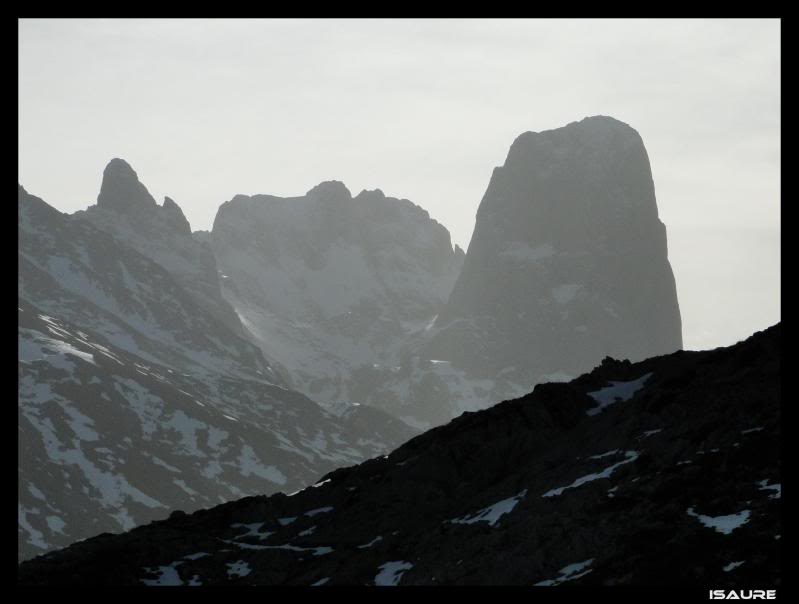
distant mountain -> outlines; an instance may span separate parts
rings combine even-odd
[[[19,187],[18,319],[19,323],[19,469],[18,476],[19,558],[24,558],[103,532],[120,531],[169,514],[175,508],[193,510],[250,494],[290,491],[306,486],[321,473],[389,451],[415,433],[404,424],[377,410],[353,407],[335,417],[301,394],[288,389],[283,375],[245,335],[232,308],[221,298],[213,257],[207,245],[195,242],[178,206],[169,201],[158,207],[128,165],[116,159],[106,168],[98,206],[68,217]]]
[[[414,349],[415,363],[404,380],[396,380],[383,390],[402,394],[409,386],[427,383],[428,398],[449,402],[453,416],[465,410],[474,410],[526,391],[538,382],[567,380],[591,368],[606,355],[635,361],[682,348],[681,321],[674,277],[667,257],[666,228],[659,218],[648,157],[639,133],[616,119],[596,115],[551,131],[522,133],[513,143],[503,166],[496,168],[477,212],[475,228],[462,269],[446,304]]]
[[[731,347],[701,352],[679,352],[634,363],[606,358],[596,369],[570,382],[540,384],[527,396],[458,418],[409,441],[389,455],[323,475],[315,485],[296,494],[249,497],[188,515],[178,514],[118,536],[102,535],[21,564],[20,584],[207,585],[452,585],[693,585],[705,588],[776,587],[781,586],[780,328],[778,324]]]
[[[222,297],[216,263],[211,247],[194,238],[187,220],[178,204],[167,196],[161,206],[157,204],[130,165],[122,159],[112,159],[104,170],[100,193],[96,204],[83,211],[76,212],[74,216],[86,219],[99,229],[108,233],[165,268],[197,304],[240,336],[245,335],[238,317],[230,304]]]
[[[374,404],[375,379],[381,382],[383,371],[391,377],[409,363],[403,351],[414,334],[425,331],[447,299],[462,266],[463,251],[452,245],[448,231],[412,202],[388,197],[379,190],[363,191],[354,198],[341,182],[331,181],[320,184],[301,197],[283,198],[265,195],[237,196],[220,206],[210,236],[226,299],[231,302],[247,331],[267,355],[286,367],[296,388],[330,408],[357,402]],[[437,414],[441,422],[449,418],[449,408]],[[208,240],[206,233],[195,233],[197,241]],[[419,416],[430,413],[423,404]]]
[[[247,331],[270,359],[284,367],[298,389],[332,409],[354,402],[380,408],[420,429],[440,425],[464,411],[484,408],[496,401],[520,395],[542,381],[572,379],[607,355],[636,360],[682,348],[681,321],[674,277],[668,260],[665,227],[658,217],[652,176],[644,144],[635,129],[612,118],[597,115],[552,131],[523,133],[512,145],[504,165],[495,170],[479,208],[468,254],[452,246],[448,232],[422,209],[407,201],[388,198],[379,191],[363,191],[354,198],[340,181],[322,183],[302,197],[237,196],[220,207],[211,233],[194,233],[196,242],[211,242],[221,275],[223,296],[234,306]]]

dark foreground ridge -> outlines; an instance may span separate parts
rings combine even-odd
[[[568,383],[540,384],[531,394],[476,413],[469,413],[409,441],[391,454],[330,473],[313,486],[295,494],[250,497],[187,515],[176,511],[170,518],[117,535],[101,535],[20,564],[19,581],[24,584],[121,584],[140,585],[279,584],[320,585],[426,584],[617,585],[629,584],[698,585],[737,589],[740,585],[780,586],[780,324],[731,347],[701,352],[679,352],[634,363],[607,359],[596,369]]]

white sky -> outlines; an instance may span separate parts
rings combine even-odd
[[[454,241],[467,248],[477,208],[494,166],[501,165],[514,138],[524,131],[556,128],[589,115],[613,115],[641,133],[652,165],[660,215],[668,230],[670,259],[676,275],[686,349],[728,345],[780,320],[780,21],[773,20],[24,20],[19,23],[19,180],[27,190],[67,213],[95,204],[104,166],[113,156],[127,159],[159,202],[167,194],[180,204],[194,229],[210,229],[218,205],[237,194],[301,195],[323,180],[342,180],[354,194],[367,187],[416,202],[450,230]]]

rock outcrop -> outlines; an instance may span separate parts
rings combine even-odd
[[[185,236],[191,236],[191,230],[190,225],[179,205],[167,195],[164,199],[162,207],[162,216],[173,226],[175,231]]]
[[[139,180],[137,174],[127,162],[119,158],[113,158],[104,169],[101,189],[97,199],[97,207],[127,213],[153,212],[158,204],[146,188]]]
[[[666,228],[658,217],[654,186],[647,154],[640,135],[628,125],[609,117],[594,116],[551,131],[523,133],[513,142],[504,165],[495,169],[477,213],[475,228],[461,272],[451,294],[419,352],[421,358],[445,361],[469,379],[488,380],[486,403],[497,399],[495,389],[503,389],[506,395],[544,381],[567,379],[592,367],[605,356],[634,360],[672,352],[682,347],[681,322],[674,277],[667,256]]]

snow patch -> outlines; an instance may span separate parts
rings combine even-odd
[[[614,449],[601,454],[593,455],[594,456],[589,456],[588,459],[602,459],[609,456],[615,455],[619,453],[619,449]]]
[[[587,411],[588,416],[593,416],[599,413],[605,408],[614,403],[620,401],[626,401],[633,397],[643,386],[652,374],[651,372],[642,376],[635,380],[625,382],[623,381],[611,381],[608,386],[601,389],[587,393],[592,398],[598,403],[598,406]]]
[[[262,527],[266,523],[262,522],[258,523],[252,523],[248,524],[238,523],[232,524],[230,528],[243,528],[247,529],[247,532],[236,536],[235,539],[240,539],[252,537],[263,540],[274,533],[267,531],[261,531]]]
[[[592,569],[586,569],[592,564],[594,560],[593,558],[585,561],[571,564],[561,569],[560,569],[558,578],[541,581],[533,585],[538,586],[555,586],[566,581],[571,581],[586,575],[592,571]]]
[[[160,566],[155,570],[151,567],[146,567],[142,570],[152,573],[158,572],[159,576],[155,579],[141,579],[142,583],[149,586],[180,586],[184,584],[180,577],[176,567],[183,563],[179,561],[167,566]]]
[[[405,571],[412,568],[414,564],[404,561],[390,561],[379,567],[379,572],[375,578],[375,586],[394,586],[398,585],[401,578]]]
[[[374,539],[367,543],[362,545],[358,546],[359,549],[365,549],[369,548],[380,541],[382,541],[382,536],[378,536],[374,538]]]
[[[750,510],[744,510],[736,514],[713,517],[697,514],[692,507],[687,510],[688,515],[697,518],[705,527],[712,528],[721,533],[726,535],[730,534],[736,529],[748,522],[750,514]]]
[[[527,493],[527,489],[510,498],[502,500],[492,505],[482,509],[472,515],[450,520],[449,522],[457,524],[472,524],[478,522],[487,522],[490,526],[494,526],[502,515],[509,513],[513,510],[520,500],[524,498]]]
[[[610,466],[598,473],[589,474],[579,478],[569,485],[552,489],[543,494],[542,497],[547,497],[558,496],[562,494],[564,490],[578,487],[582,485],[596,480],[610,477],[617,468],[625,464],[635,461],[641,453],[637,451],[625,451],[625,459]]]
[[[774,491],[773,494],[769,495],[769,499],[781,499],[781,483],[776,483],[772,485],[768,485],[768,479],[763,480],[758,482],[759,490],[769,490]]]
[[[251,570],[250,566],[245,560],[239,560],[231,563],[226,563],[228,568],[227,571],[227,575],[230,577],[244,577],[250,574]]]
[[[286,484],[287,478],[279,469],[274,466],[264,466],[250,445],[243,445],[238,459],[240,472],[245,477],[253,474],[277,484],[282,485]]]

